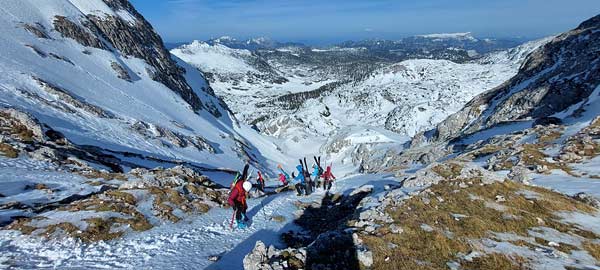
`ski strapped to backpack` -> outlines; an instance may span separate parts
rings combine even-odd
[[[244,166],[243,173],[237,172],[235,177],[230,187],[230,192],[240,180],[247,181],[252,173],[253,173],[253,169],[250,170],[250,174],[249,172],[248,174],[249,164],[247,164]]]
[[[319,156],[317,160],[317,157],[313,156],[314,159],[317,166],[318,166],[318,170],[319,178],[324,172],[324,171],[321,165],[321,157]]]
[[[306,158],[304,158],[303,172],[304,174],[305,179],[306,191],[307,195],[311,194],[313,191],[314,187],[314,183],[312,180],[308,165],[307,166]]]

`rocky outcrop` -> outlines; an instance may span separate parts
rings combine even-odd
[[[262,241],[257,241],[253,250],[243,258],[243,265],[245,270],[273,270],[304,269],[307,255],[305,248],[297,249],[289,248],[281,250],[277,249],[272,245],[267,248]]]
[[[197,135],[185,135],[164,127],[151,124],[141,121],[137,121],[131,125],[131,129],[149,139],[159,139],[163,140],[163,144],[168,143],[174,146],[183,148],[188,147],[193,147],[200,151],[206,151],[212,154],[216,153],[217,151],[210,142],[201,136]]]
[[[53,25],[55,30],[62,34],[62,36],[76,40],[79,43],[84,46],[92,47],[102,49],[107,49],[107,46],[96,36],[81,26],[67,18],[63,16],[57,16],[54,18]]]
[[[50,38],[47,33],[46,29],[43,25],[39,23],[34,23],[36,24],[24,24],[22,25],[25,29],[39,38],[46,39],[50,39]]]
[[[123,80],[131,82],[132,81],[131,77],[125,68],[116,62],[112,62],[111,65],[111,66],[116,73],[117,73],[117,77]]]

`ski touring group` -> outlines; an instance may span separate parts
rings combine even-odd
[[[278,177],[279,185],[276,190],[281,191],[287,188],[292,188],[297,192],[297,196],[309,195],[319,188],[321,188],[327,192],[331,189],[333,182],[336,178],[332,172],[332,164],[328,165],[325,170],[321,165],[321,157],[314,157],[314,162],[310,170],[305,159],[299,159],[299,163],[295,168],[296,170],[289,174],[285,171],[282,165],[278,165],[279,172]],[[251,189],[255,187],[262,192],[265,192],[265,176],[261,171],[257,171],[255,185],[251,181],[253,172],[247,163],[242,172],[237,173],[231,185],[228,201],[229,205],[233,208],[233,212],[230,227],[242,229],[247,228],[249,219],[246,215],[247,208],[246,200]]]

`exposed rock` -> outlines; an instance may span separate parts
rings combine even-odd
[[[244,269],[249,270],[262,270],[266,269],[279,270],[306,269],[307,251],[303,248],[298,249],[288,248],[283,250],[279,250],[272,246],[266,247],[262,241],[257,241],[253,250],[243,258]],[[318,269],[317,267],[312,269]]]
[[[534,127],[539,125],[543,126],[556,125],[560,125],[562,124],[562,120],[560,118],[554,117],[542,117],[535,120],[532,126]]]
[[[138,133],[148,138],[158,139],[157,138],[163,139],[167,142],[175,146],[183,148],[188,147],[194,147],[200,151],[207,151],[214,154],[218,150],[214,148],[211,143],[204,138],[198,135],[192,136],[183,134],[164,127],[151,124],[141,121],[137,121],[131,125],[131,128]]]
[[[107,118],[116,118],[116,116],[110,112],[107,111],[98,106],[89,103],[85,101],[81,98],[76,96],[69,91],[51,83],[45,81],[40,78],[32,78],[37,81],[42,89],[53,95],[57,96],[61,101],[66,103],[76,108],[81,109],[98,117]]]
[[[399,234],[404,232],[404,230],[400,227],[395,224],[391,224],[389,227],[389,228],[392,233]]]
[[[116,62],[112,62],[111,65],[111,66],[116,73],[117,73],[117,77],[123,80],[131,82],[132,81],[131,77],[125,68]]]
[[[268,264],[269,258],[267,255],[267,249],[265,245],[262,241],[257,241],[252,251],[247,255],[243,259],[244,269],[248,270],[252,270],[273,269]]]
[[[373,264],[373,253],[364,245],[362,240],[360,238],[355,232],[352,236],[353,242],[356,247],[356,252],[357,258],[361,265],[368,268],[372,266]]]
[[[35,35],[39,38],[46,39],[50,39],[45,28],[42,24],[38,23],[34,23],[36,24],[23,24],[23,28]]]
[[[69,59],[67,57],[61,56],[57,54],[51,52],[47,54],[49,55],[49,56],[55,59],[63,61],[69,64],[74,65],[74,63]]]
[[[509,179],[516,182],[525,184],[529,184],[530,178],[529,173],[530,175],[530,170],[527,168],[523,166],[516,166],[511,169],[511,170],[507,176],[508,178]]]
[[[161,38],[154,30],[152,26],[139,14],[128,1],[104,0],[109,6],[113,6],[126,11],[136,18],[136,23],[132,24],[120,18],[112,16],[105,16],[101,17],[93,15],[86,15],[89,22],[86,27],[99,36],[103,36],[112,46],[124,54],[145,60],[156,71],[149,74],[154,80],[162,83],[177,93],[192,106],[195,111],[205,108],[199,97],[194,93],[192,89],[187,83],[183,75],[184,71],[172,60],[169,52],[165,49]],[[214,114],[219,111],[210,111]]]
[[[92,33],[88,31],[80,25],[74,22],[63,16],[56,16],[53,23],[55,30],[62,34],[62,36],[73,39],[84,46],[87,46],[102,49],[107,49],[106,45],[96,36]]]
[[[583,191],[572,196],[574,199],[585,203],[591,206],[596,208],[600,208],[600,200],[593,196],[585,193]]]

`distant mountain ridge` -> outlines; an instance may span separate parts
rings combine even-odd
[[[431,59],[447,59],[452,55],[458,55],[448,60],[459,61],[464,61],[476,58],[482,55],[493,51],[502,50],[515,47],[529,40],[522,38],[484,38],[476,37],[470,32],[463,33],[446,33],[415,35],[394,40],[390,39],[374,39],[350,40],[332,44],[318,46],[305,44],[300,42],[282,42],[266,37],[259,37],[244,39],[238,39],[229,35],[203,41],[211,46],[219,44],[234,49],[244,49],[252,51],[267,50],[275,50],[285,48],[293,48],[300,50],[364,49],[374,56],[382,57],[399,61],[409,58],[416,59],[424,58]],[[166,47],[170,50],[191,42],[166,43]]]

